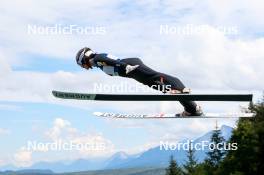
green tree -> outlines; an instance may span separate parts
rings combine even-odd
[[[204,167],[206,172],[207,172],[206,174],[212,175],[217,170],[220,163],[223,159],[226,152],[224,150],[224,146],[225,140],[222,135],[221,130],[220,130],[217,125],[216,128],[213,132],[212,136],[211,137],[210,147],[208,152],[207,153],[207,157],[205,160]]]
[[[166,170],[166,175],[182,175],[182,171],[180,167],[178,165],[176,161],[176,159],[175,161],[172,155],[170,158],[170,164],[168,168]]]
[[[195,157],[195,150],[191,148],[191,145],[189,145],[189,148],[187,152],[187,160],[185,164],[184,166],[183,164],[184,169],[184,173],[182,174],[187,175],[195,175],[197,170],[196,167],[197,169],[197,161]]]
[[[253,175],[263,174],[264,170],[264,162],[263,160],[264,154],[263,150],[264,146],[264,97],[262,101],[256,104],[251,104],[248,111],[255,113],[255,117],[251,118],[240,118],[237,125],[237,128],[234,130],[229,143],[237,143],[237,149],[229,151],[226,156],[219,169],[219,174],[235,174],[244,175],[255,174]]]

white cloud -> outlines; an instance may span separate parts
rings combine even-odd
[[[43,137],[38,140],[28,140],[26,144],[15,152],[12,159],[7,161],[3,162],[4,165],[9,164],[9,162],[19,167],[27,167],[37,162],[44,161],[51,162],[62,161],[66,161],[76,160],[81,158],[86,159],[98,158],[102,157],[104,158],[110,156],[116,152],[114,144],[101,133],[94,130],[88,130],[84,132],[80,131],[72,125],[70,121],[61,118],[54,119],[52,127],[43,132]],[[73,147],[70,146],[73,145]]]
[[[70,123],[69,121],[64,120],[61,118],[56,118],[54,122],[53,126],[46,134],[48,137],[54,141],[59,140],[59,138],[61,135],[64,129],[66,129],[66,130],[71,132],[72,130],[73,129],[69,128],[71,124]]]
[[[186,119],[173,119],[153,119],[143,120],[124,120],[120,119],[106,120],[110,125],[116,128],[126,128],[138,130],[139,129],[144,129],[144,135],[148,136],[142,145],[134,147],[126,148],[126,151],[130,153],[138,153],[153,147],[159,146],[160,141],[167,141],[176,142],[181,141],[185,139],[193,139],[197,138],[201,136],[209,131],[214,129],[215,123],[217,121],[219,126],[224,125],[235,126],[236,122],[236,119],[229,118],[221,119],[205,119],[207,118],[201,119],[192,119],[194,118]]]
[[[264,73],[261,67],[263,63],[263,39],[243,40],[236,40],[230,39],[212,27],[209,31],[188,37],[175,35],[158,35],[159,25],[164,22],[170,25],[184,24],[167,21],[167,17],[162,14],[146,24],[145,19],[157,13],[155,9],[164,8],[167,13],[172,15],[176,11],[183,11],[184,15],[180,15],[176,18],[183,19],[188,18],[189,22],[193,23],[197,11],[204,7],[203,12],[211,14],[221,23],[228,19],[226,13],[231,14],[239,9],[246,12],[250,11],[258,17],[261,11],[252,9],[259,9],[257,5],[251,2],[241,3],[237,1],[232,3],[219,1],[214,2],[204,1],[199,5],[194,1],[175,1],[168,0],[163,2],[155,1],[135,1],[132,7],[120,1],[107,1],[103,0],[87,4],[80,0],[76,2],[67,1],[63,4],[47,2],[38,3],[28,0],[22,4],[20,1],[4,2],[1,7],[3,10],[0,16],[3,20],[4,31],[0,34],[6,43],[13,43],[1,48],[0,62],[1,67],[0,76],[5,83],[0,86],[1,94],[1,99],[25,101],[46,101],[50,99],[50,90],[56,88],[83,90],[88,88],[89,84],[101,80],[116,83],[112,78],[94,73],[70,73],[61,71],[56,73],[23,72],[12,71],[10,67],[24,63],[20,56],[21,53],[33,53],[49,57],[68,58],[73,58],[76,50],[85,43],[99,49],[98,51],[111,51],[117,54],[128,56],[141,56],[146,63],[158,70],[180,77],[186,85],[194,89],[230,89],[243,90],[247,89],[262,90],[263,82],[258,81]],[[104,24],[108,24],[107,16],[112,16],[107,35],[102,37],[94,36],[28,36],[24,29],[29,23],[52,24],[60,22],[62,17],[66,19],[66,24],[76,20],[83,24],[97,24],[99,20]],[[127,17],[133,13],[133,8],[140,9],[145,7],[148,13],[142,12],[143,19],[136,15],[131,19],[122,21],[116,19],[122,18],[122,9],[132,10],[123,15]],[[28,7],[34,11],[34,17],[27,11]],[[206,23],[211,24],[209,19],[200,18]],[[118,35],[123,41],[114,40]],[[186,14],[185,9],[192,9]],[[119,10],[111,11],[119,6]],[[226,8],[217,8],[222,5]],[[112,43],[110,45],[101,43]],[[222,16],[226,18],[218,19]]]
[[[22,148],[21,149],[17,151],[14,155],[14,164],[19,167],[24,167],[28,166],[32,164],[32,152],[26,150]]]
[[[92,146],[87,147],[92,149],[83,149],[79,150],[79,156],[84,157],[105,157],[109,156],[115,152],[114,144],[109,140],[107,140],[102,134],[98,134],[84,134],[75,138],[72,138],[73,143],[83,145],[88,144]]]
[[[0,70],[0,78],[10,73],[11,72],[11,68],[7,61],[6,62],[7,56],[2,53],[0,49],[0,67],[1,65]]]
[[[4,160],[0,159],[0,166],[2,166],[6,164]]]
[[[77,128],[73,127],[70,122],[61,118],[56,118],[53,124],[53,127],[50,129],[45,133],[46,137],[50,139],[54,142],[63,141],[61,142],[68,143],[73,143],[76,145],[80,145],[80,148],[76,149],[68,150],[61,150],[67,152],[67,154],[70,154],[75,153],[75,158],[84,157],[82,158],[93,157],[103,157],[112,154],[114,151],[114,147],[113,143],[102,135],[102,134],[95,131],[84,132],[80,132]],[[45,153],[48,150],[44,150]]]
[[[5,47],[5,51],[8,55],[16,53],[10,60],[13,64],[19,64],[21,58],[19,54],[30,53],[54,57],[65,59],[74,56],[73,52],[87,42],[94,43],[94,36],[90,35],[84,35],[80,36],[72,35],[28,35],[27,28],[29,24],[34,25],[50,26],[51,25],[60,24],[84,26],[101,26],[100,18],[104,19],[107,16],[115,16],[115,11],[111,9],[115,7],[117,1],[113,0],[111,1],[101,0],[94,2],[90,2],[82,0],[72,1],[64,1],[62,6],[60,1],[55,2],[51,1],[39,2],[27,0],[22,3],[19,0],[9,1],[5,1],[1,3],[1,12],[0,17],[2,24],[2,31],[0,36],[4,44],[5,43],[9,43],[8,47]]]
[[[6,135],[10,134],[10,130],[4,128],[0,128],[0,137],[2,135]]]
[[[131,84],[135,81],[122,78],[110,77],[98,72],[72,72],[60,71],[49,73],[26,71],[15,71],[11,69],[28,63],[21,56],[34,54],[42,59],[48,58],[61,59],[74,59],[75,52],[84,45],[88,45],[100,52],[112,52],[117,55],[130,57],[135,56],[142,57],[145,63],[160,71],[179,77],[185,84],[196,92],[211,93],[239,92],[262,91],[264,86],[262,79],[264,74],[263,66],[264,62],[264,38],[258,35],[248,39],[246,35],[258,34],[263,31],[264,24],[262,19],[263,15],[262,2],[256,1],[231,1],[224,0],[210,1],[206,0],[202,1],[167,0],[163,1],[134,1],[127,4],[123,1],[113,0],[115,1],[101,0],[90,2],[81,0],[60,2],[48,1],[39,2],[31,0],[22,1],[1,1],[0,13],[1,29],[0,36],[1,40],[0,55],[0,99],[4,101],[14,101],[56,103],[74,106],[92,110],[99,106],[97,102],[89,102],[65,101],[53,98],[50,92],[54,89],[69,91],[90,92],[94,82],[113,84],[119,84],[122,80]],[[166,121],[151,121],[146,124],[141,121],[117,122],[121,127],[146,127],[151,137],[147,144],[156,143],[157,139],[166,138],[182,138],[200,134],[211,127],[214,121],[210,120],[206,121],[207,126],[204,125],[204,121],[196,120],[170,120]],[[80,25],[101,25],[106,26],[107,34],[103,36],[77,36],[53,35],[47,36],[27,34],[27,24],[48,25],[62,23],[67,25],[76,23]],[[161,103],[152,102],[147,104],[142,102],[134,103],[132,108],[130,102],[120,103],[100,102],[100,106],[104,106],[102,110],[123,111],[127,113],[135,113],[173,112],[180,107],[171,102]],[[84,142],[94,137],[86,133],[80,133],[67,121],[63,119],[57,119],[47,134],[53,140],[63,137],[65,139],[74,139],[80,142]],[[190,36],[168,35],[159,35],[159,28],[161,24],[175,25],[196,24],[208,24],[211,30]],[[240,32],[238,36],[231,38],[218,31],[214,25],[237,25]],[[216,110],[228,110],[231,106],[213,105],[206,105],[205,109]],[[22,153],[15,157],[29,160],[29,153]],[[108,143],[107,139],[97,133],[93,136]],[[223,120],[223,122],[234,126],[234,121]]]

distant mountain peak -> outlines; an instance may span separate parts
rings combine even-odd
[[[229,140],[230,139],[234,128],[231,127],[226,125],[222,125],[221,128],[221,132],[223,137],[227,140]]]
[[[144,152],[137,155],[130,155],[123,151],[117,152],[109,158],[104,159],[100,160],[90,159],[79,159],[74,161],[69,164],[66,164],[62,162],[38,162],[27,169],[49,169],[55,172],[69,172],[90,170],[107,169],[125,168],[134,167],[155,166],[162,167],[167,166],[170,155],[174,155],[177,160],[181,165],[186,159],[186,150],[176,150],[162,151],[159,146],[150,149]],[[229,140],[232,134],[233,128],[223,124],[220,128],[222,136],[227,140]],[[215,130],[211,130],[206,133],[202,136],[194,139],[194,143],[205,141],[210,141],[210,138],[214,131]],[[197,151],[196,154],[197,159],[200,161],[204,160],[206,154],[206,150],[204,151]],[[5,168],[1,167],[3,169],[17,169],[19,168],[9,166]]]
[[[221,128],[221,130],[226,129],[234,130],[233,129],[233,128],[227,125],[222,125]]]
[[[118,159],[119,159],[123,160],[128,158],[129,156],[126,152],[122,151],[115,153],[111,158],[111,160]]]

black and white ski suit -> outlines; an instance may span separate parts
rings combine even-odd
[[[145,65],[139,58],[132,58],[118,59],[118,58],[111,55],[109,54],[102,53],[98,54],[94,54],[93,59],[93,66],[100,68],[103,71],[107,74],[111,76],[119,76],[123,77],[132,78],[141,83],[150,87],[154,88],[154,89],[163,91],[163,93],[167,93],[166,88],[160,88],[160,86],[165,86],[169,85],[171,89],[175,90],[179,90],[182,91],[185,87],[183,83],[177,78],[154,70]],[[192,114],[195,114],[197,105],[195,102],[191,101],[180,101],[180,102],[184,107],[185,111],[186,111]],[[136,65],[140,65],[136,69],[127,74],[126,73],[126,66],[128,65],[134,66]]]

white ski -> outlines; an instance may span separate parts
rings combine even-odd
[[[113,118],[119,118],[138,119],[157,119],[176,118],[241,118],[246,117],[244,118],[250,117],[254,117],[254,114],[252,113],[205,113],[201,116],[183,116],[179,113],[173,114],[160,113],[156,114],[124,114],[116,113],[98,112],[94,112],[93,114],[96,116],[100,117]]]

